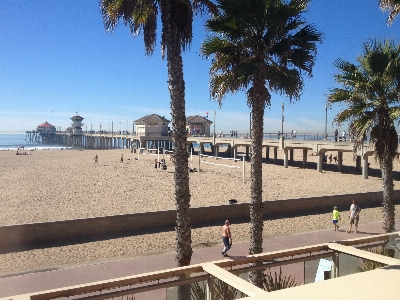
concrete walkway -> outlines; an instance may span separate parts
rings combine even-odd
[[[0,278],[0,298],[46,290],[110,279],[176,267],[175,256],[175,252],[171,251],[170,252],[132,257],[123,257],[94,262],[90,262],[56,267],[43,270],[32,270],[25,273],[8,275]],[[376,222],[367,224],[359,224],[360,233],[346,233],[348,226],[343,223],[339,231],[333,231],[333,227],[323,230],[304,232],[268,237],[264,237],[263,247],[265,252],[335,241],[371,235],[382,233],[382,222]],[[192,264],[194,264],[224,259],[221,254],[222,248],[222,241],[221,245],[204,248],[195,248],[192,257]],[[236,234],[233,231],[233,245],[229,253],[232,258],[246,256],[249,248],[249,241],[243,241],[235,242],[234,235]],[[136,294],[134,299],[165,299],[165,290],[158,290],[144,295]],[[396,219],[397,229],[400,230],[400,218]]]

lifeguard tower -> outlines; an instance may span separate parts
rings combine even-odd
[[[83,145],[83,133],[82,126],[85,125],[81,122],[84,118],[80,116],[79,116],[77,112],[76,115],[70,118],[72,121],[70,134],[69,139],[69,145],[75,147],[82,147]]]
[[[74,116],[70,118],[73,122],[71,125],[72,130],[71,133],[74,134],[82,135],[83,134],[82,127],[84,124],[83,125],[82,121],[84,118],[82,117],[77,114],[77,115]]]

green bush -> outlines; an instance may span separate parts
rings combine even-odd
[[[300,285],[300,283],[296,281],[294,277],[288,276],[282,276],[282,271],[280,267],[279,269],[279,274],[275,271],[273,276],[269,268],[268,270],[264,275],[263,286],[264,290],[268,291],[269,292],[293,287]]]

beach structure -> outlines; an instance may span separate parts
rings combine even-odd
[[[198,115],[193,115],[195,116],[188,116],[186,119],[186,127],[188,132],[191,136],[195,135],[202,136],[210,136],[210,127],[213,122],[209,120],[208,119]]]
[[[67,128],[67,132],[63,135],[60,135],[58,139],[56,140],[60,143],[64,143],[68,146],[74,147],[78,147],[79,148],[84,146],[85,139],[84,137],[84,133],[82,129],[83,124],[82,122],[84,118],[79,115],[77,114],[70,118],[72,122],[71,126]]]
[[[40,140],[40,136],[39,132],[35,131],[37,130],[33,130],[31,131],[26,131],[26,137],[28,138],[29,142],[39,142]],[[25,141],[27,141],[26,138]]]
[[[262,146],[265,150],[265,160],[270,162],[271,150],[273,162],[278,163],[277,156],[278,150],[283,151],[284,155],[283,164],[286,169],[294,160],[294,151],[302,151],[302,166],[307,168],[307,158],[309,155],[318,156],[317,171],[322,173],[325,162],[326,152],[331,152],[336,153],[337,161],[337,170],[342,172],[343,162],[343,152],[353,152],[354,142],[337,142],[325,140],[318,140],[312,141],[290,140],[264,139]],[[173,142],[171,136],[121,135],[105,134],[101,133],[86,133],[81,135],[82,139],[81,147],[89,149],[127,149],[154,152],[173,149]],[[250,152],[251,140],[243,138],[224,138],[197,136],[188,136],[187,140],[188,146],[188,151],[193,148],[194,143],[199,146],[199,151],[201,155],[205,154],[205,145],[210,145],[212,150],[212,155],[217,159],[221,157],[220,148],[223,144],[227,149],[223,155],[226,158],[240,160],[244,157],[248,159]],[[368,179],[368,158],[374,154],[374,149],[373,144],[365,143],[357,148],[355,153],[356,169],[361,170],[363,178]],[[245,147],[245,154],[239,157],[238,152],[239,147]],[[60,136],[59,141],[65,140],[65,133],[57,133]]]
[[[26,131],[27,137],[28,137],[30,142],[35,141],[37,142],[41,141],[44,143],[49,143],[56,142],[57,138],[56,133],[56,127],[46,121],[45,122],[37,126],[36,130],[30,131]]]
[[[71,129],[71,133],[75,135],[81,135],[83,134],[82,127],[84,125],[82,122],[84,118],[78,115],[76,115],[70,118],[72,120]]]
[[[136,127],[136,136],[151,136],[155,137],[162,136],[168,136],[168,125],[171,121],[166,119],[165,117],[162,117],[156,114],[151,114],[143,117],[135,121],[134,122],[134,123]]]
[[[168,125],[171,121],[162,116],[160,116],[157,114],[151,114],[143,117],[135,121],[134,122],[136,128],[135,137],[145,137],[145,139],[137,140],[130,142],[130,140],[126,140],[125,145],[128,147],[138,149],[155,149],[154,151],[160,148],[167,149],[172,149],[172,142],[169,137],[170,135],[170,128]]]
[[[52,125],[46,121],[45,122],[37,126],[37,127],[36,131],[42,134],[49,133],[55,133],[56,131],[56,127]]]

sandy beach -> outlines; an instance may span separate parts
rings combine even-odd
[[[0,225],[31,223],[161,210],[175,209],[174,196],[173,164],[166,155],[167,170],[155,169],[153,164],[158,155],[143,154],[139,155],[126,150],[43,150],[39,151],[29,151],[28,155],[15,155],[15,151],[0,151],[0,181],[1,189],[0,200],[4,208],[0,213]],[[317,156],[308,156],[308,168],[302,168],[302,152],[294,150],[295,163],[287,168],[283,167],[282,152],[278,150],[278,165],[274,164],[272,159],[263,164],[263,200],[268,201],[305,197],[382,191],[382,184],[377,163],[372,159],[369,179],[365,180],[356,169],[351,153],[344,153],[343,172],[339,173],[334,162],[326,164],[322,173],[316,171]],[[6,273],[66,264],[159,251],[173,251],[175,244],[175,232],[162,232],[154,234],[139,235],[123,238],[67,246],[10,253],[0,255],[0,273]],[[245,172],[246,182],[243,183],[243,163],[213,158],[202,158],[201,172],[190,173],[191,207],[227,204],[230,199],[235,199],[239,202],[249,202],[250,189],[250,163],[245,161]],[[265,236],[296,231],[313,230],[330,226],[330,211],[325,214],[291,218],[285,218],[265,221],[264,232]],[[196,248],[219,243],[219,227],[193,228],[193,243]],[[361,223],[382,219],[381,208],[363,209]],[[247,239],[249,224],[232,224],[236,239]],[[396,160],[394,166],[395,190],[398,185],[400,166]],[[198,169],[198,156],[193,154],[193,159],[188,165]],[[98,164],[94,164],[94,155],[98,155]],[[124,155],[124,163],[120,162],[121,153]],[[343,211],[347,208],[338,208]]]

